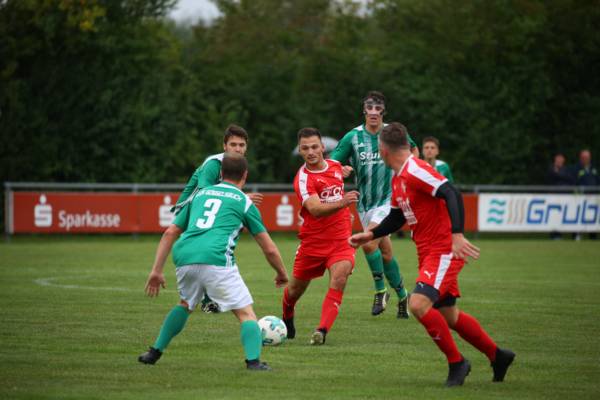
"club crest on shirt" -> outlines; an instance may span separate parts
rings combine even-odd
[[[334,175],[335,178],[339,180],[342,180],[342,174],[338,172],[335,172]]]

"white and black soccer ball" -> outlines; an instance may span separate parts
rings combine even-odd
[[[261,332],[263,345],[271,346],[275,346],[279,345],[285,341],[287,337],[287,328],[284,322],[280,318],[273,316],[266,316],[261,318],[258,322]]]

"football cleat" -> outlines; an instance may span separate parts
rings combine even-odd
[[[258,371],[270,371],[272,370],[270,366],[265,362],[260,362],[259,358],[254,360],[245,360],[246,364],[246,368],[249,370]]]
[[[287,339],[294,339],[296,333],[294,323],[294,318],[292,317],[288,319],[282,319],[287,329]]]
[[[399,301],[398,306],[397,318],[400,319],[409,319],[408,304],[409,295],[407,294],[403,299]]]
[[[149,350],[138,357],[138,361],[145,364],[149,364],[153,365],[154,364],[159,360],[162,355],[161,351],[150,346]]]
[[[464,357],[462,361],[453,363],[449,363],[449,370],[448,377],[446,383],[446,387],[450,387],[463,385],[465,379],[469,374],[471,370],[471,365],[469,361]]]
[[[325,343],[327,331],[323,328],[319,328],[313,332],[310,342],[311,345],[322,345]]]
[[[514,360],[516,355],[515,353],[510,350],[497,348],[495,361],[491,363],[493,370],[493,382],[502,382],[504,379],[508,369]]]
[[[206,313],[219,313],[220,311],[218,304],[214,302],[211,300],[201,305],[201,310]]]
[[[372,309],[372,315],[375,316],[380,314],[386,309],[387,303],[390,297],[390,294],[386,291],[382,292],[379,292],[374,295],[374,299]]]

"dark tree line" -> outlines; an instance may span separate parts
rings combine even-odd
[[[251,181],[289,182],[300,161],[290,156],[299,127],[316,126],[326,135],[338,138],[362,121],[360,99],[370,89],[382,90],[388,98],[388,120],[402,121],[418,141],[432,134],[442,142],[442,158],[451,164],[458,183],[540,184],[553,153],[562,150],[573,163],[578,150],[587,146],[597,158],[600,151],[600,0],[505,0],[475,1],[431,0],[372,0],[365,9],[350,1],[316,0],[216,0],[222,16],[208,24],[200,22],[194,26],[179,26],[164,17],[176,0],[0,0],[0,181],[184,182],[206,155],[219,151],[222,131],[231,121],[246,127],[250,135]]]

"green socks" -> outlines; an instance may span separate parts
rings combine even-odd
[[[403,281],[398,264],[394,256],[388,263],[383,264],[385,275],[390,285],[396,292],[400,300],[404,299],[407,295],[407,292],[403,285]]]
[[[189,315],[185,306],[177,305],[168,313],[164,321],[157,339],[153,347],[161,351],[162,352],[169,344],[172,338],[176,336],[182,330],[185,325]]]
[[[385,290],[384,275],[384,268],[382,255],[380,250],[379,249],[369,254],[364,253],[372,274],[374,282],[375,290],[377,292],[381,292]]]
[[[261,351],[262,347],[262,337],[260,329],[256,320],[246,320],[241,325],[241,330],[240,335],[242,344],[244,348],[246,360],[256,360],[260,358]]]

